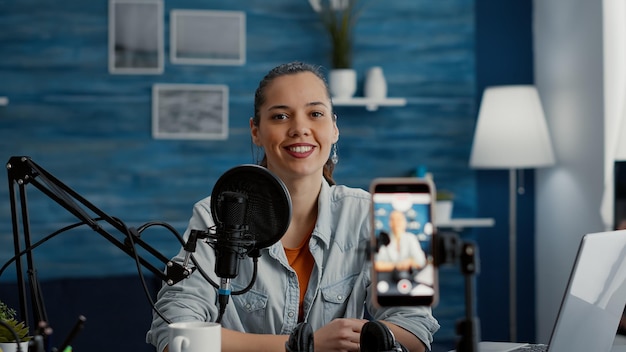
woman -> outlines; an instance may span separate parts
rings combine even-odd
[[[233,295],[222,318],[222,351],[285,351],[285,344],[292,330],[302,321],[308,322],[314,330],[314,344],[316,351],[358,351],[361,328],[368,321],[363,319],[365,306],[374,319],[383,320],[398,341],[411,351],[424,351],[432,341],[432,336],[439,326],[428,307],[404,307],[376,308],[369,300],[370,277],[367,254],[371,226],[369,217],[371,196],[363,190],[334,185],[332,176],[339,133],[326,81],[316,67],[301,63],[289,63],[272,69],[260,83],[255,94],[254,117],[249,121],[253,143],[264,150],[265,155],[261,163],[282,180],[290,193],[292,204],[291,223],[281,240],[262,251],[258,266],[258,276],[251,290],[241,295]],[[197,274],[173,286],[164,286],[158,296],[157,309],[173,322],[194,320],[215,321],[218,315],[217,290]],[[208,198],[196,203],[186,235],[193,229],[205,229],[213,225]],[[167,324],[156,315],[146,340],[156,346],[158,351],[167,350]],[[234,292],[247,286],[253,272],[251,260],[242,260],[239,265],[239,275],[231,281]],[[198,245],[195,257],[203,268],[214,268],[214,252],[208,245]],[[182,251],[175,260],[181,261],[184,255]]]
[[[407,219],[403,212],[398,210],[393,210],[389,216],[389,225],[391,232],[390,240],[388,244],[380,248],[375,257],[375,268],[379,271],[390,271],[394,270],[404,271],[423,268],[427,264],[427,259],[419,241],[415,235],[406,231],[407,225]]]

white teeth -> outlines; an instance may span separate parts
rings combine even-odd
[[[295,147],[290,147],[289,150],[293,152],[300,153],[304,153],[308,152],[313,149],[311,146],[297,146]]]

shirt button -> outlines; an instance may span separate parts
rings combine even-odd
[[[343,296],[342,295],[338,295],[337,298],[339,300],[343,300]]]
[[[294,312],[289,312],[288,315],[291,319],[294,315]]]
[[[252,308],[251,307],[251,304],[249,303],[248,303],[244,306],[248,309]]]

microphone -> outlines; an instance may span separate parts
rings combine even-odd
[[[389,245],[390,241],[390,236],[387,232],[383,231],[381,231],[380,230],[379,235],[376,240],[376,250],[379,250],[381,247]]]
[[[241,193],[228,191],[219,194],[218,205],[218,210],[220,213],[219,217],[224,221],[217,225],[217,233],[221,235],[217,238],[216,251],[217,261],[216,259],[215,271],[218,277],[231,279],[236,277],[238,273],[238,261],[239,255],[238,248],[245,247],[247,242],[242,241],[248,226],[244,224],[247,207],[247,196]]]
[[[237,277],[238,271],[239,259],[246,254],[245,249],[248,244],[254,244],[244,240],[245,232],[249,227],[244,223],[247,207],[247,196],[241,193],[229,191],[225,191],[218,195],[218,217],[224,220],[217,225],[217,236],[216,244],[214,248],[216,253],[215,273],[220,279],[220,283],[218,292],[221,306],[225,306],[231,293],[231,279]]]
[[[279,241],[286,231],[290,223],[292,208],[290,195],[284,183],[276,176],[266,168],[258,165],[248,164],[232,168],[223,174],[217,181],[213,189],[210,200],[211,214],[216,226],[203,233],[199,230],[191,230],[199,238],[207,238],[207,242],[214,250],[216,255],[215,272],[220,279],[218,290],[220,311],[217,323],[220,321],[231,294],[231,280],[238,275],[239,260],[243,259],[247,256],[253,258],[255,267],[252,281],[244,291],[232,293],[237,294],[243,293],[250,289],[256,278],[256,264],[262,248],[268,247]]]

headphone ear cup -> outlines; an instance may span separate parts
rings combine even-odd
[[[395,351],[395,338],[393,334],[386,325],[379,321],[371,321],[364,324],[360,336],[360,348],[361,352]]]
[[[286,344],[286,352],[314,352],[314,346],[313,331],[311,325],[305,322],[303,322],[298,324],[291,334]]]

